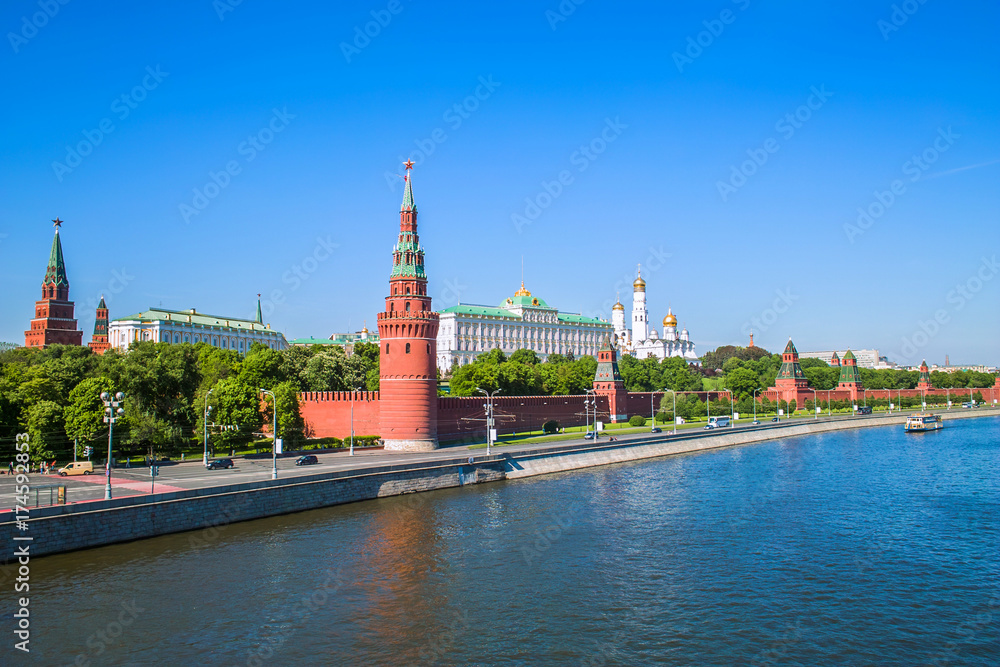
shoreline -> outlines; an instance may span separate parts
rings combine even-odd
[[[25,535],[31,535],[31,555],[37,557],[191,531],[191,546],[201,546],[207,535],[214,539],[228,524],[384,497],[543,475],[611,464],[683,454],[842,430],[904,425],[907,413],[896,416],[869,416],[772,423],[756,427],[727,429],[722,432],[691,431],[674,435],[666,433],[628,440],[522,446],[486,456],[460,449],[442,448],[432,460],[386,465],[361,465],[357,468],[291,478],[178,491],[148,496],[130,496],[112,500],[32,508]],[[991,408],[967,412],[941,414],[945,421],[1000,416],[1000,410]],[[0,534],[9,545],[18,544],[14,518],[10,514],[0,524]],[[4,564],[14,560],[13,549],[7,550],[0,559]]]

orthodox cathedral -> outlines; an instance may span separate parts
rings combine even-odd
[[[618,350],[641,359],[652,356],[661,360],[668,357],[680,357],[691,362],[696,362],[698,358],[695,349],[695,344],[690,341],[688,330],[683,328],[678,334],[678,320],[668,307],[668,314],[662,319],[663,329],[662,337],[658,334],[656,329],[650,326],[646,298],[646,282],[641,278],[641,267],[633,284],[632,329],[626,329],[624,305],[618,299],[613,307],[612,325]]]

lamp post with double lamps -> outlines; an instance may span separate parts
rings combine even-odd
[[[273,405],[273,434],[272,457],[272,471],[271,478],[272,480],[277,479],[276,457],[278,440],[277,437],[277,407],[276,398],[273,392],[262,388],[260,390],[263,394],[271,396]]]
[[[486,414],[487,444],[487,456],[491,456],[491,448],[493,441],[493,434],[495,422],[494,417],[494,413],[493,398],[503,390],[499,388],[491,392],[477,387],[478,392],[484,394],[487,398],[487,402],[484,406]]]
[[[112,496],[111,479],[113,427],[118,418],[124,415],[124,410],[122,406],[124,397],[123,392],[117,392],[113,396],[107,392],[101,392],[100,397],[105,407],[105,411],[104,422],[109,424],[108,456],[107,456],[106,479],[105,500],[111,500]]]
[[[356,393],[361,391],[362,387],[358,387],[351,393],[351,431],[350,448],[349,455],[354,457],[354,398]]]
[[[810,388],[814,394],[814,406],[813,410],[814,414],[814,419],[818,420],[818,416],[820,409],[818,405],[817,390]]]

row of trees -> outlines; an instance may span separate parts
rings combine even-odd
[[[451,396],[471,396],[481,389],[492,391],[500,388],[505,395],[579,395],[592,388],[598,363],[594,357],[586,356],[576,359],[571,355],[552,354],[544,361],[532,350],[517,350],[508,357],[498,348],[480,356],[473,362],[455,369],[450,380]],[[703,388],[700,374],[679,357],[660,360],[654,358],[638,359],[627,355],[619,358],[619,368],[625,387],[630,391],[658,391],[667,388],[679,391],[697,391]]]
[[[164,453],[173,454],[196,448],[203,434],[205,404],[213,408],[208,420],[211,441],[216,449],[230,449],[245,446],[261,436],[264,424],[271,425],[274,406],[270,399],[263,401],[262,388],[274,393],[277,405],[279,435],[295,446],[306,437],[296,398],[299,391],[335,391],[359,388],[378,390],[379,348],[373,344],[357,344],[350,358],[340,346],[295,347],[280,352],[257,344],[244,356],[201,343],[197,345],[138,342],[126,354],[113,350],[97,356],[87,347],[57,345],[42,349],[17,348],[0,351],[0,457],[12,458],[15,434],[28,432],[34,461],[72,457],[73,447],[94,446],[99,452],[108,441],[101,392],[124,392],[125,415],[114,425],[115,452],[124,455]]]

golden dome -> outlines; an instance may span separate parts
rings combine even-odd
[[[633,283],[634,292],[645,292],[646,283],[641,277],[641,266],[637,278]]]
[[[663,319],[663,327],[677,327],[677,318],[672,314],[672,310],[668,308],[668,314]]]
[[[526,296],[531,296],[531,292],[526,289],[522,280],[521,285],[519,290],[515,292],[515,297]]]
[[[614,304],[613,309],[613,310],[617,310],[624,311],[624,306],[619,301]]]

